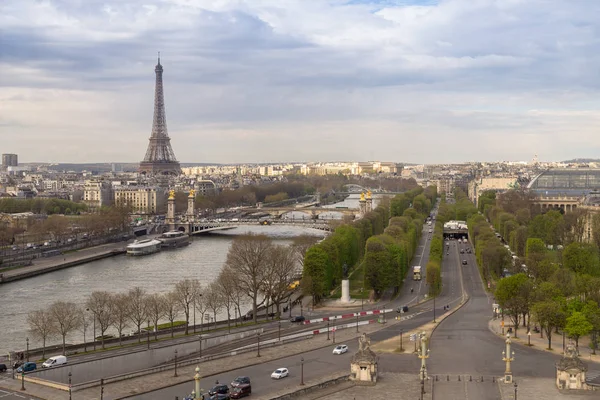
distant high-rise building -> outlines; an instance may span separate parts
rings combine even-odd
[[[5,167],[14,167],[18,166],[18,155],[16,154],[2,154],[2,166]]]
[[[180,164],[176,159],[172,148],[170,142],[167,129],[162,78],[163,68],[160,62],[160,54],[155,69],[156,79],[155,90],[154,113],[152,131],[147,150],[144,160],[140,163],[139,172],[143,174],[154,176],[167,175],[177,175],[181,174]]]

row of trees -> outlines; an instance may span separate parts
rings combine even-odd
[[[323,298],[328,296],[333,289],[340,284],[342,279],[359,263],[364,252],[366,242],[371,236],[383,233],[389,219],[389,203],[383,201],[380,205],[360,219],[351,223],[342,225],[336,228],[334,232],[322,241],[310,247],[306,252],[303,266],[302,283],[304,293],[312,296],[314,302],[319,303]]]
[[[516,274],[500,280],[495,291],[496,299],[515,326],[515,333],[520,325],[530,327],[531,320],[540,325],[542,334],[546,334],[549,349],[551,348],[552,334],[561,329],[579,344],[580,337],[591,334],[591,346],[595,352],[598,345],[598,334],[600,330],[600,253],[596,243],[582,243],[587,214],[580,209],[563,215],[559,210],[552,210],[542,213],[534,204],[532,194],[521,190],[511,190],[497,197],[493,192],[483,193],[478,206],[519,257],[511,259],[510,254],[502,253],[496,254],[496,263],[500,263]]]
[[[68,200],[54,199],[28,199],[2,198],[0,201],[0,213],[13,213],[32,212],[36,214],[45,214],[49,215],[54,214],[76,214],[87,210],[86,204],[80,203],[76,203]]]
[[[387,227],[382,234],[372,236],[366,243],[365,256],[363,261],[365,270],[365,281],[368,287],[373,290],[376,297],[380,297],[387,290],[398,291],[402,284],[409,268],[409,264],[415,253],[425,219],[429,214],[437,196],[436,188],[432,186],[425,189],[419,187],[394,197],[391,202],[392,217]]]
[[[578,348],[580,338],[591,333],[592,339],[590,344],[594,354],[598,346],[598,335],[600,331],[600,277],[578,276],[564,268],[561,273],[555,275],[548,281],[537,281],[523,272],[500,280],[495,291],[496,299],[506,315],[510,318],[515,327],[515,337],[520,325],[530,328],[531,318],[541,327],[542,337],[545,332],[548,342],[548,348],[552,349],[552,333],[562,329],[574,340]],[[564,279],[569,283],[566,287]]]
[[[112,328],[117,332],[120,345],[124,330],[133,327],[138,334],[144,326],[153,326],[156,340],[158,323],[162,320],[169,320],[172,337],[175,320],[185,316],[185,335],[189,333],[190,319],[196,311],[203,317],[210,310],[216,322],[218,313],[225,310],[229,329],[232,314],[242,315],[242,306],[250,301],[253,307],[253,321],[257,322],[257,307],[264,303],[267,310],[273,305],[279,318],[280,307],[289,294],[289,287],[308,247],[315,242],[316,238],[308,236],[297,237],[293,245],[287,246],[275,245],[271,239],[263,235],[246,235],[235,239],[228,253],[226,264],[215,281],[204,288],[198,279],[185,279],[177,282],[172,291],[161,294],[149,294],[138,286],[125,293],[112,293],[104,291],[93,291],[83,306],[70,302],[56,302],[47,308],[34,311],[28,315],[28,324],[33,335],[41,340],[44,348],[48,339],[61,336],[64,353],[66,336],[80,330],[84,333],[84,338],[91,325],[97,327],[103,349],[107,331]]]

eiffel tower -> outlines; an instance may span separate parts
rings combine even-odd
[[[139,172],[148,176],[173,175],[177,175],[181,174],[180,164],[176,159],[173,150],[171,146],[167,128],[165,111],[163,87],[163,82],[162,78],[163,68],[160,62],[160,52],[158,58],[158,63],[155,68],[156,77],[155,90],[154,113],[152,131],[147,150],[144,160],[140,163]]]

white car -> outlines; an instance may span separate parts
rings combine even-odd
[[[335,347],[333,351],[333,354],[342,354],[347,352],[348,350],[348,346],[346,345],[339,345]]]
[[[289,372],[287,368],[278,368],[278,369],[274,371],[271,375],[271,378],[276,379],[280,379],[288,376],[289,374]]]

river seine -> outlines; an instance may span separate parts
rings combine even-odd
[[[1,285],[0,290],[0,354],[5,355],[9,351],[20,351],[25,349],[28,336],[31,348],[41,347],[41,342],[32,336],[28,330],[27,315],[37,309],[42,309],[59,300],[73,302],[83,307],[90,293],[94,291],[108,291],[114,293],[124,293],[137,285],[150,293],[165,292],[172,290],[176,282],[186,278],[199,279],[204,288],[214,281],[223,267],[230,246],[235,236],[248,232],[265,234],[273,238],[276,244],[287,245],[291,243],[293,238],[304,234],[322,237],[325,232],[301,227],[280,226],[243,226],[216,234],[194,237],[191,245],[184,248],[163,252],[143,257],[130,257],[123,255],[100,260],[26,279]],[[358,208],[358,195],[352,195],[344,201],[333,206]],[[75,332],[67,337],[67,341],[71,343],[84,341],[82,332]],[[47,345],[61,343],[60,337],[47,340]],[[342,216],[338,213],[332,212],[327,218],[337,219]],[[90,330],[86,335],[88,340],[92,335]],[[201,316],[197,316],[198,323]]]

